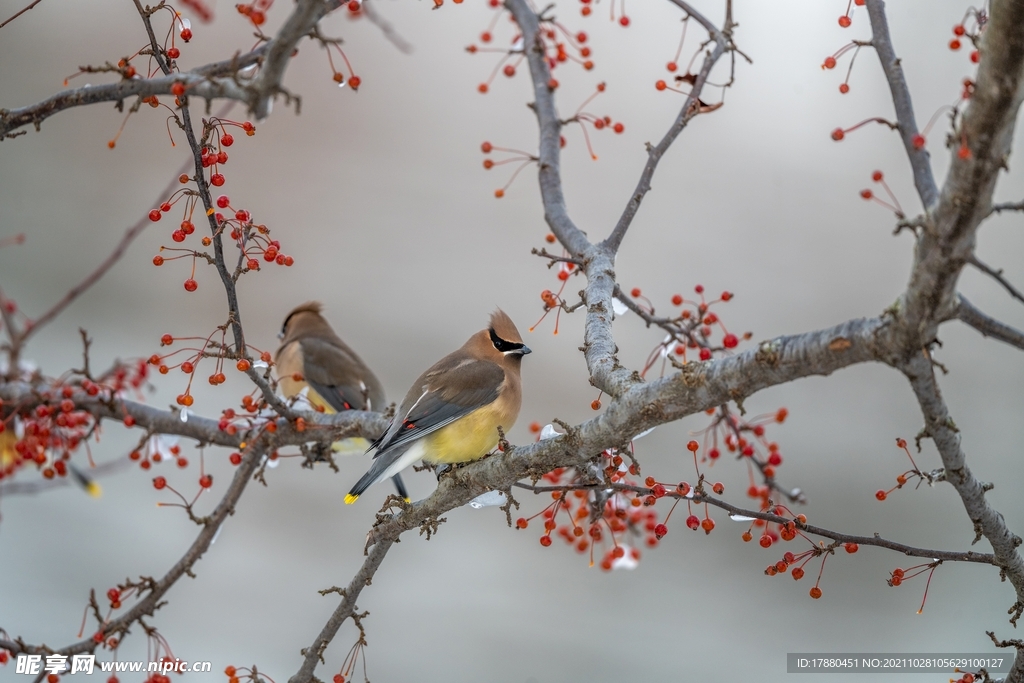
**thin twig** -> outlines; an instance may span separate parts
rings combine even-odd
[[[23,14],[32,9],[43,0],[33,0],[30,4],[22,9],[6,20],[0,23],[0,28],[2,28],[16,19]]]
[[[1019,301],[1024,302],[1024,295],[1018,290],[1002,275],[1003,269],[994,269],[989,266],[972,254],[968,261],[973,266],[994,279],[1005,288],[1011,297]]]

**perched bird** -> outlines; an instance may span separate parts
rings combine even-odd
[[[498,309],[491,317],[489,327],[473,335],[462,347],[436,363],[417,379],[403,401],[386,433],[373,444],[376,449],[372,466],[346,496],[345,503],[353,503],[367,488],[419,460],[429,463],[461,463],[481,459],[498,444],[498,427],[509,430],[519,414],[522,393],[520,372],[522,357],[532,351],[523,344],[519,332],[507,314]]]
[[[353,350],[341,340],[321,314],[322,306],[319,302],[307,302],[293,309],[285,319],[279,336],[282,341],[275,357],[280,390],[286,398],[302,396],[316,409],[330,414],[347,410],[384,410],[385,394],[380,381]],[[336,451],[365,451],[370,444],[364,439],[355,438],[333,445]],[[398,473],[392,478],[399,494],[408,501],[408,493]]]

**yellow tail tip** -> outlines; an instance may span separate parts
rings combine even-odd
[[[91,497],[98,498],[102,496],[102,489],[100,485],[95,482],[91,481],[84,487],[86,491]]]
[[[411,503],[411,498],[409,497],[404,497],[404,502],[408,504],[409,503]]]
[[[345,504],[351,504],[358,500],[359,496],[350,493],[346,495],[344,500]]]

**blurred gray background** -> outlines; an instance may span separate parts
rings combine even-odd
[[[479,0],[429,11],[430,2],[379,1],[378,8],[416,48],[402,55],[370,23],[334,16],[323,22],[326,34],[341,36],[363,84],[358,93],[334,86],[322,49],[304,42],[285,83],[303,98],[299,117],[281,103],[253,138],[236,135],[223,190],[267,226],[297,262],[240,281],[249,342],[273,350],[282,317],[297,302],[319,298],[339,331],[381,377],[391,400],[399,400],[416,374],[481,328],[495,305],[506,309],[524,331],[541,315],[540,292],[558,281],[530,251],[546,234],[533,168],[524,172],[501,201],[492,197],[511,169],[482,170],[481,141],[534,151],[537,137],[525,72],[477,94],[497,57],[463,52],[487,26],[492,12]],[[814,579],[767,578],[761,571],[783,551],[740,542],[741,526],[719,514],[713,535],[689,533],[680,521],[633,572],[604,573],[561,543],[542,549],[538,530],[510,531],[499,509],[457,510],[429,543],[410,533],[391,553],[358,605],[367,611],[369,677],[375,681],[675,680],[701,670],[728,679],[784,680],[787,651],[991,652],[986,628],[1007,637],[1012,591],[990,567],[945,565],[935,574],[924,614],[917,615],[924,577],[892,590],[884,579],[908,559],[870,548],[829,560],[819,602],[806,596]],[[828,132],[893,110],[874,53],[861,53],[846,97],[836,92],[846,65],[823,73],[821,60],[849,40],[871,35],[863,8],[845,32],[835,23],[846,2],[736,0],[737,42],[755,61],[740,65],[723,109],[695,120],[664,160],[616,264],[623,287],[639,286],[664,311],[673,293],[691,294],[694,284],[737,293],[719,312],[732,331],[752,330],[756,340],[877,314],[892,302],[907,281],[912,239],[892,236],[893,215],[857,196],[880,168],[910,215],[920,210],[897,137],[885,127],[868,126],[836,145]],[[377,508],[372,496],[346,507],[341,499],[366,462],[352,457],[337,474],[290,460],[248,490],[216,543],[152,621],[182,659],[258,667],[282,683],[338,601],[315,591],[347,582],[361,562],[363,538]],[[0,251],[0,285],[31,315],[38,315],[104,258],[126,228],[152,208],[186,151],[167,142],[163,113],[146,107],[130,121],[113,152],[106,145],[123,118],[108,104],[53,116],[38,132],[0,144],[0,237],[24,231],[26,244]],[[905,380],[887,368],[865,365],[763,392],[746,402],[753,414],[789,407],[791,419],[769,432],[786,457],[781,479],[808,492],[807,516],[822,526],[942,549],[968,549],[973,531],[951,487],[903,491],[881,504],[872,495],[907,467],[893,440],[916,434],[922,421]],[[75,640],[90,587],[102,592],[127,576],[160,575],[181,555],[197,531],[179,510],[155,507],[154,473],[187,492],[196,490],[198,453],[189,469],[126,470],[101,481],[106,494],[97,501],[72,488],[0,501],[0,626],[30,642],[61,646]],[[624,135],[590,131],[600,162],[590,161],[578,130],[569,127],[563,164],[568,206],[578,225],[597,238],[612,228],[644,163],[643,143],[660,139],[683,99],[652,87],[677,47],[680,14],[667,2],[629,2],[630,28],[608,21],[608,0],[584,21],[575,2],[560,2],[558,15],[569,28],[590,33],[596,69],[560,68],[559,111],[568,116],[602,79],[609,90],[587,109],[625,123]],[[150,265],[174,221],[150,226],[115,269],[33,340],[27,354],[52,376],[80,363],[79,326],[89,329],[95,365],[156,352],[161,334],[204,335],[223,322],[224,300],[212,269],[199,267],[197,293],[185,293],[186,264]],[[997,485],[988,497],[1021,534],[1022,354],[955,323],[942,328],[943,389],[976,475]],[[131,3],[47,0],[0,32],[0,107],[24,106],[53,94],[76,68],[135,53],[145,37]],[[953,102],[972,65],[945,46],[967,2],[891,2],[891,27],[922,125],[940,106]],[[526,339],[535,352],[524,363],[525,404],[511,441],[527,441],[530,421],[587,420],[594,397],[580,352],[582,317],[574,314],[554,337],[550,320]],[[195,39],[181,51],[184,69],[249,48],[251,33],[226,0],[218,1],[213,25],[194,24]],[[670,482],[692,474],[682,444],[706,420],[700,416],[659,429],[636,445],[645,472]],[[1024,284],[1023,221],[1011,215],[991,219],[980,235],[979,255]],[[1024,314],[993,282],[967,271],[961,288],[977,305],[1020,328]],[[638,368],[661,337],[628,314],[615,323],[622,361]],[[198,382],[195,411],[214,416],[249,389],[233,374],[217,390]],[[139,434],[108,424],[92,453],[101,463],[123,457]],[[742,503],[746,467],[724,460],[712,471]],[[357,632],[347,624],[326,653],[325,680],[335,673]],[[167,405],[184,387],[183,374],[156,377],[152,404]],[[219,495],[231,471],[224,451],[205,453]],[[941,120],[928,141],[940,179],[948,163]],[[996,198],[1019,201],[1024,185],[1014,163]],[[433,476],[409,473],[407,480],[416,497],[433,490]],[[120,658],[144,658],[144,639],[136,628]],[[524,494],[522,511],[533,514],[547,502]],[[282,0],[269,14],[272,30],[291,6]],[[701,0],[697,5],[719,21],[721,1]],[[25,1],[0,0],[0,16],[14,14]],[[938,457],[927,442],[920,466],[938,467]],[[512,31],[502,20],[495,41],[506,45]],[[8,664],[0,679],[18,679]]]

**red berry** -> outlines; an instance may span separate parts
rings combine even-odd
[[[667,527],[664,523],[659,523],[654,527],[654,531],[656,538],[660,540],[662,538],[667,535],[668,531]]]
[[[222,146],[227,147],[233,145],[233,136],[228,133],[221,134],[220,142]]]
[[[148,215],[150,220],[154,222],[161,220],[162,215],[161,211],[158,209],[152,209]]]
[[[804,569],[797,567],[792,570],[791,574],[794,580],[800,580],[804,575]]]
[[[810,597],[814,599],[819,599],[822,595],[822,591],[818,586],[814,586],[809,592]]]
[[[552,541],[549,535],[545,535],[540,538],[540,544],[545,547],[551,546]]]
[[[715,526],[714,522],[711,518],[707,517],[701,522],[701,528],[705,531],[706,535],[709,535]]]
[[[717,482],[713,484],[712,488],[715,494],[720,495],[724,494],[724,484],[720,482]]]
[[[970,57],[970,61],[973,63],[978,63],[980,60],[980,54],[978,50],[975,50],[971,52]]]
[[[920,134],[915,134],[912,139],[912,144],[915,149],[920,149],[924,147],[926,143],[926,140],[924,136]]]
[[[837,128],[832,131],[831,136],[834,141],[839,141],[843,140],[845,136],[845,132],[841,128]]]
[[[833,69],[836,65],[836,61],[834,57],[830,56],[824,60],[823,66],[824,69]]]
[[[214,186],[219,187],[225,183],[225,179],[224,175],[219,173],[211,174],[210,180],[210,184]]]
[[[839,87],[839,91],[841,94],[845,94],[849,92],[849,85],[846,83],[842,83]]]
[[[863,199],[868,200],[872,199],[873,195],[872,191],[869,189],[863,189],[860,193],[860,195]]]
[[[772,544],[772,539],[768,534],[763,534],[760,538],[759,543],[762,548],[769,548]]]
[[[850,17],[846,15],[842,15],[838,20],[840,27],[845,28],[849,27],[852,23]]]
[[[743,533],[741,537],[744,542],[748,542],[752,540],[752,535],[749,530]]]
[[[185,28],[180,32],[180,36],[185,43],[189,42],[193,35],[190,28]]]
[[[955,51],[959,50],[961,46],[961,42],[958,38],[954,38],[949,42],[949,46],[950,50]]]
[[[665,81],[663,80],[658,80],[655,85],[657,90],[661,91],[666,89],[667,85]]]
[[[735,348],[738,344],[738,339],[735,334],[729,333],[724,336],[723,341],[723,346],[726,348]]]
[[[844,544],[844,548],[846,552],[852,554],[857,552],[859,548],[858,544],[850,542]]]
[[[173,241],[178,242],[182,242],[187,238],[184,232],[180,230],[173,231],[171,236]]]
[[[687,444],[687,449],[692,452],[696,452],[699,448],[699,443],[694,440],[690,440]]]
[[[230,202],[228,195],[221,195],[216,198],[216,203],[219,208],[225,208],[229,206]]]
[[[186,291],[191,292],[196,291],[197,287],[197,283],[194,279],[190,278],[184,282],[184,287]]]
[[[185,85],[180,82],[176,82],[172,85],[171,90],[172,94],[179,97],[183,95],[185,91]]]
[[[887,495],[886,491],[882,490],[878,490],[875,495],[876,499],[880,501],[884,501],[886,499]]]
[[[176,59],[180,57],[180,51],[177,47],[172,47],[166,50],[167,56],[171,59]]]
[[[630,20],[628,16],[624,15],[620,17],[619,22],[623,27],[625,27],[629,26],[630,22]]]
[[[204,475],[200,477],[199,482],[200,486],[207,489],[212,486],[212,476],[208,474],[204,474]]]
[[[686,525],[692,530],[697,530],[701,525],[700,519],[695,515],[690,515],[686,520]]]
[[[166,487],[166,479],[162,476],[158,476],[153,479],[153,485],[155,489],[160,490]]]

